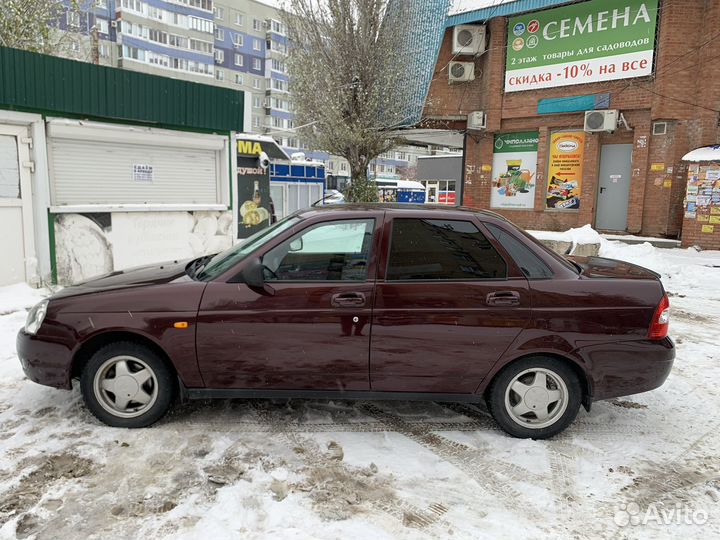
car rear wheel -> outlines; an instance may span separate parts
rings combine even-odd
[[[175,392],[175,380],[171,372],[160,357],[150,349],[132,342],[119,342],[110,344],[98,350],[88,361],[81,374],[81,388],[84,400],[88,408],[99,420],[113,427],[139,428],[148,426],[161,419],[171,406]]]
[[[520,360],[508,366],[500,372],[491,384],[488,395],[488,408],[500,427],[514,437],[540,439],[551,437],[564,430],[576,417],[582,398],[582,391],[579,379],[571,367],[560,360],[548,357],[533,357]]]

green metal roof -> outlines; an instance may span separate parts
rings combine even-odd
[[[61,115],[138,123],[165,127],[215,131],[243,131],[244,93],[240,91],[75,61],[14,49],[0,47],[0,108],[40,112],[51,115]]]

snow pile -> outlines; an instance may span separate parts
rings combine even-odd
[[[9,314],[14,312],[28,309],[48,295],[48,291],[44,289],[34,289],[24,283],[17,284],[4,287],[0,287],[0,315]]]
[[[677,248],[669,249],[655,247],[647,241],[641,244],[628,245],[622,242],[609,240],[601,235],[589,225],[562,232],[546,231],[526,231],[540,240],[550,240],[570,242],[574,244],[600,244],[599,256],[626,261],[652,270],[660,274],[666,290],[674,294],[701,297],[712,295],[720,298],[720,251],[705,251],[699,252],[693,248],[681,249]]]

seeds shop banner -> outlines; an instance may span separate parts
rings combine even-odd
[[[550,209],[567,210],[580,208],[585,140],[585,131],[563,131],[551,133],[548,169],[548,183],[546,199],[546,207]]]

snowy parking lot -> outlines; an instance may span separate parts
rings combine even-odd
[[[575,423],[562,435],[547,441],[512,439],[498,429],[485,410],[465,405],[403,402],[269,401],[229,400],[191,403],[178,408],[153,428],[131,431],[103,426],[84,409],[77,387],[71,393],[37,385],[25,380],[15,353],[15,334],[24,323],[27,309],[45,294],[22,285],[0,288],[0,538],[306,539],[523,538],[708,538],[720,535],[720,393],[717,365],[720,361],[720,253],[656,249],[647,244],[630,246],[604,240],[600,254],[642,264],[661,273],[672,304],[671,334],[678,344],[675,365],[666,385],[652,392],[594,404],[591,413],[581,410]]]

